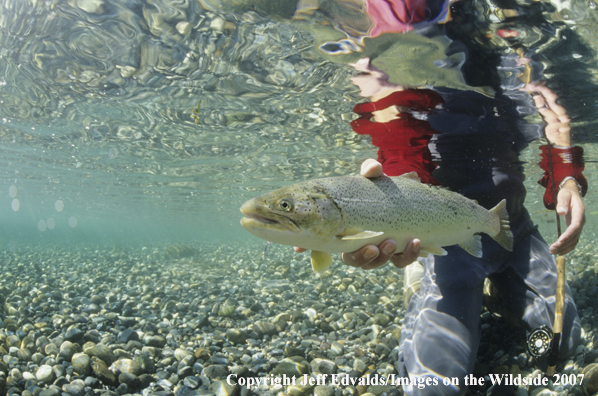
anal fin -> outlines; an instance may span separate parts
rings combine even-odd
[[[332,258],[330,254],[326,252],[311,250],[311,260],[312,268],[314,271],[319,273],[324,271],[329,268],[332,263]]]
[[[463,249],[473,256],[478,258],[482,258],[483,254],[482,249],[481,236],[479,235],[474,235],[474,237],[468,241],[459,244]]]
[[[513,251],[513,235],[510,228],[509,216],[506,207],[506,200],[503,200],[493,208],[490,211],[499,217],[500,221],[500,227],[499,231],[495,236],[490,236],[508,251]]]

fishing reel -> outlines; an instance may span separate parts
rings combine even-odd
[[[551,349],[551,344],[553,335],[551,329],[545,325],[536,329],[531,332],[528,338],[528,350],[534,358],[540,358],[546,356],[550,353]]]

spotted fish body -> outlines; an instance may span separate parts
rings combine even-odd
[[[240,210],[247,216],[240,223],[254,235],[275,243],[301,247],[312,250],[312,264],[315,271],[323,271],[332,263],[328,253],[352,252],[368,244],[376,245],[389,238],[394,239],[400,252],[414,238],[421,240],[422,252],[440,255],[447,254],[442,247],[458,244],[475,257],[482,257],[482,251],[480,233],[487,233],[507,250],[512,251],[512,234],[509,228],[508,216],[504,199],[492,210],[486,209],[475,202],[455,192],[421,183],[414,172],[397,177],[382,177],[371,179],[359,176],[350,176],[319,179],[291,185],[257,197],[245,203]]]

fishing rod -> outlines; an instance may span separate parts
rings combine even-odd
[[[550,352],[548,356],[548,367],[546,373],[548,377],[555,375],[555,369],[558,358],[558,352],[562,333],[564,316],[565,284],[565,257],[559,254],[556,256],[557,278],[556,292],[555,315],[553,326],[552,340],[550,346]],[[550,181],[553,187],[553,197],[555,204],[557,201],[558,189],[555,182],[551,149],[552,145],[544,133],[547,143],[548,160]],[[555,210],[556,217],[557,233],[557,240],[561,235],[561,228],[560,217]]]
[[[528,349],[532,356],[536,358],[547,356],[548,367],[546,373],[548,377],[554,376],[563,327],[564,316],[565,288],[565,257],[560,254],[556,256],[556,265],[557,275],[555,313],[552,331],[545,325],[531,332],[528,339]],[[550,182],[553,187],[553,197],[555,204],[557,201],[558,189],[555,183],[551,149],[552,143],[545,137],[547,144],[548,170]],[[558,239],[561,235],[561,224],[559,215],[556,212],[556,220]]]
[[[554,375],[556,366],[563,327],[564,316],[565,288],[565,256],[558,254],[556,258],[557,281],[556,288],[555,314],[552,331],[545,326],[533,330],[528,339],[528,348],[531,354],[536,358],[548,355],[548,367],[546,373],[549,377]],[[545,129],[542,129],[543,136],[546,141],[549,179],[552,186],[553,196],[553,202],[557,203],[558,189],[554,175],[554,169],[552,157],[552,143],[547,137]],[[526,84],[531,83],[531,66],[527,62],[524,66],[524,72],[518,76],[520,80]],[[559,214],[555,211],[556,216],[557,236],[557,240],[561,235],[561,223]],[[519,47],[515,49],[520,58],[525,58],[525,54],[523,48]]]

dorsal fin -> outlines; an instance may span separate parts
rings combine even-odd
[[[421,182],[421,180],[417,173],[414,171],[397,176],[400,177],[405,178],[416,181]]]

